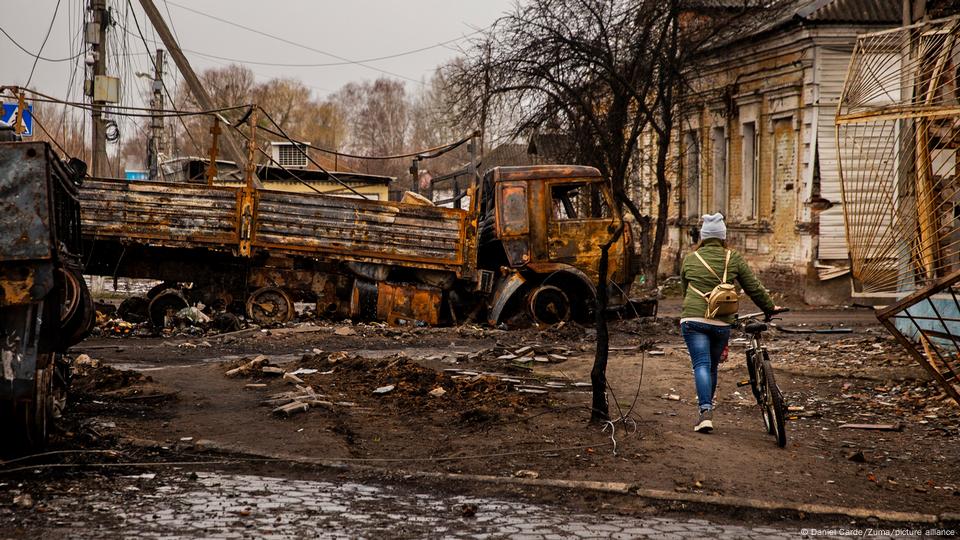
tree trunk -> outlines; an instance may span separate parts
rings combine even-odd
[[[595,423],[609,421],[609,405],[606,393],[606,372],[609,350],[609,337],[606,319],[606,310],[608,302],[607,285],[608,263],[608,251],[612,244],[618,240],[624,230],[621,225],[613,234],[610,240],[606,243],[601,245],[601,254],[598,267],[598,279],[596,301],[596,343],[595,360],[591,372],[592,394],[592,405],[591,422]]]

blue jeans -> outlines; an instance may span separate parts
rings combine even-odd
[[[687,321],[680,324],[681,332],[691,358],[699,406],[701,410],[713,408],[712,402],[716,388],[718,367],[722,353],[728,342],[730,335],[730,326],[718,326],[692,321]]]

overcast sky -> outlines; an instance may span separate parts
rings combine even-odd
[[[181,46],[197,71],[232,63],[212,56],[245,61],[260,81],[280,76],[300,77],[319,97],[335,91],[347,82],[372,79],[384,75],[403,79],[412,91],[438,64],[457,55],[456,48],[478,29],[485,28],[513,5],[513,0],[155,0],[156,5],[178,35]],[[26,84],[34,59],[16,47],[11,38],[33,54],[40,50],[57,5],[57,0],[1,0],[0,27],[11,37],[0,34],[0,84]],[[127,100],[149,89],[149,82],[135,77],[135,73],[153,71],[126,0],[109,0],[119,25],[111,29],[111,45],[125,54],[108,74],[122,77]],[[89,0],[62,0],[42,56],[54,60],[77,55],[83,9]],[[70,99],[79,100],[83,69],[82,58],[78,69],[76,61],[52,62],[39,60],[29,86],[61,98],[67,95],[71,74],[76,71]],[[133,0],[136,16],[153,51],[157,37],[139,7],[139,0]],[[197,13],[202,12],[251,29],[242,29]],[[272,64],[333,64],[337,65],[303,67],[267,65]],[[255,32],[276,36],[305,47],[291,45]],[[394,58],[373,59],[427,48]],[[176,70],[171,60],[167,70]],[[363,65],[352,64],[346,61],[361,61]]]

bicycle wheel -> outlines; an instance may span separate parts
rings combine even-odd
[[[779,389],[775,381],[773,371],[769,364],[768,360],[763,361],[766,381],[766,411],[765,418],[767,418],[771,428],[770,433],[776,436],[778,446],[782,448],[786,446],[785,417],[785,407],[782,394]]]
[[[753,354],[748,355],[748,367],[750,375],[750,381],[752,390],[760,410],[765,430],[770,434],[774,433],[773,419],[769,414],[767,391],[767,381],[764,368],[767,364],[766,357],[766,351],[762,349],[759,351],[753,351]]]

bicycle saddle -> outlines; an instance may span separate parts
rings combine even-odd
[[[744,330],[748,333],[757,333],[762,332],[767,330],[768,328],[767,324],[762,322],[751,322],[745,325]]]

